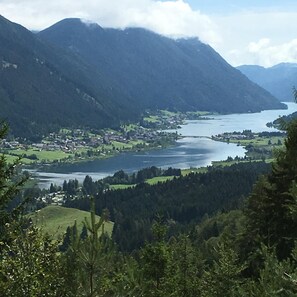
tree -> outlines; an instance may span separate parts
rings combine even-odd
[[[22,224],[17,223],[8,224],[7,228],[13,238],[10,242],[5,244],[1,254],[0,269],[0,291],[2,296],[11,297],[33,296],[31,297],[46,296],[52,297],[61,296],[70,296],[64,282],[63,268],[58,253],[57,244],[52,241],[48,236],[42,236],[36,227],[32,226],[22,228]]]
[[[297,292],[296,279],[296,262],[287,260],[281,261],[278,260],[274,249],[270,249],[263,245],[260,247],[260,252],[264,260],[264,265],[260,272],[258,282],[253,284],[250,296],[268,297],[289,296],[296,296]]]
[[[93,198],[91,198],[91,218],[90,223],[86,218],[84,224],[88,234],[88,237],[80,237],[77,232],[77,228],[73,229],[71,238],[69,248],[66,254],[66,266],[68,271],[67,278],[67,282],[73,291],[80,296],[89,296],[91,297],[100,295],[103,290],[104,292],[104,282],[103,280],[107,270],[111,269],[109,258],[112,254],[110,246],[110,239],[105,234],[104,227],[104,223],[107,219],[107,215],[103,213],[99,221],[96,221],[95,212],[95,203]]]
[[[253,253],[259,246],[261,242],[268,246],[275,246],[278,259],[285,259],[289,257],[294,246],[294,242],[297,237],[297,218],[294,214],[294,209],[297,209],[297,192],[295,188],[297,181],[297,120],[295,119],[286,125],[287,137],[285,141],[285,149],[278,152],[276,161],[273,165],[271,173],[264,177],[256,184],[252,193],[249,198],[246,212],[247,220],[247,229],[245,238],[248,248],[253,247]],[[295,90],[295,98],[297,101],[297,94]]]
[[[19,170],[20,159],[16,159],[12,164],[8,164],[4,155],[2,154],[0,157],[0,241],[6,239],[6,231],[5,224],[9,222],[14,218],[18,217],[22,211],[27,201],[19,200],[12,204],[12,202],[21,189],[27,179],[26,175],[21,174]],[[0,125],[0,140],[4,138],[7,134],[8,130],[8,127],[3,121]]]
[[[153,297],[151,296],[164,296],[162,294],[164,283],[165,274],[168,262],[168,250],[167,246],[165,242],[165,235],[167,230],[166,226],[162,225],[159,223],[154,223],[152,227],[152,231],[154,239],[152,243],[147,243],[141,251],[140,254],[140,262],[142,267],[142,271],[144,278],[145,283],[143,287],[143,296]]]
[[[183,234],[176,238],[171,238],[168,244],[169,254],[169,258],[165,276],[165,296],[180,297],[193,297],[200,296],[200,278],[202,274],[203,261],[199,252],[194,246],[189,237]]]
[[[212,267],[204,273],[201,282],[201,296],[204,297],[230,296],[231,297],[242,296],[240,293],[240,289],[243,284],[243,280],[241,276],[242,271],[245,269],[245,265],[239,263],[239,258],[237,254],[233,249],[230,242],[226,242],[219,245],[217,248],[218,259],[214,263]]]
[[[51,183],[49,191],[51,192],[49,193],[55,193],[56,192],[56,188],[53,183]]]
[[[82,190],[85,195],[95,195],[97,191],[96,185],[95,184],[92,179],[88,174],[84,179],[83,184]]]

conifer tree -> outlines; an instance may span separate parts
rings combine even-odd
[[[72,269],[68,270],[68,282],[73,286],[73,290],[80,296],[100,296],[100,292],[104,291],[104,287],[102,284],[105,273],[110,267],[107,259],[112,256],[112,252],[109,245],[110,241],[109,239],[105,237],[104,223],[107,219],[107,215],[103,213],[99,221],[96,221],[95,210],[95,205],[94,198],[91,196],[91,204],[90,221],[85,218],[84,225],[87,230],[88,236],[80,237],[75,227],[71,237],[71,241],[67,255],[66,266],[72,267]]]
[[[171,238],[170,243],[168,243],[169,254],[169,258],[165,278],[165,291],[167,296],[178,297],[194,297],[199,296],[200,288],[200,278],[202,274],[202,268],[204,264],[199,251],[195,249],[189,237],[183,234],[175,238]]]
[[[226,242],[219,245],[217,249],[218,259],[214,261],[213,265],[210,269],[206,270],[202,278],[201,283],[201,297],[211,297],[226,296],[233,297],[242,296],[240,292],[243,285],[244,281],[241,276],[242,271],[245,269],[245,265],[240,263],[239,258],[237,254],[233,249],[230,242]]]
[[[278,259],[285,259],[289,257],[294,246],[294,242],[297,237],[297,218],[293,210],[297,208],[296,190],[295,186],[297,182],[297,119],[294,119],[286,125],[287,135],[285,142],[285,149],[278,152],[277,158],[273,166],[271,174],[259,180],[249,198],[246,212],[247,218],[247,230],[245,238],[247,249],[254,246],[253,252],[263,243],[267,246],[275,246]],[[297,94],[295,90],[295,98],[297,101]]]
[[[169,259],[168,248],[165,242],[165,235],[167,230],[166,226],[159,223],[154,223],[152,227],[152,232],[154,238],[152,243],[147,243],[141,251],[140,254],[140,263],[142,268],[142,272],[144,277],[144,282],[142,286],[143,290],[143,296],[150,297],[158,297],[165,296],[163,291],[164,287],[166,271]]]
[[[12,164],[8,164],[3,153],[0,156],[0,242],[8,238],[6,231],[5,224],[9,222],[13,219],[18,217],[21,213],[27,201],[21,201],[12,207],[9,206],[16,196],[24,184],[27,179],[25,175],[19,173],[20,158],[16,159]],[[0,125],[0,142],[7,135],[8,129],[8,125],[2,122]]]

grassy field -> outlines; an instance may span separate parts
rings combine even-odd
[[[134,184],[117,184],[113,185],[110,185],[110,189],[115,190],[119,190],[131,188],[137,186]]]
[[[149,184],[149,185],[153,185],[158,183],[161,182],[165,182],[173,179],[175,177],[173,176],[158,176],[160,177],[156,177],[149,179],[148,178],[145,182]],[[207,168],[206,167],[203,167],[199,168],[194,168],[184,169],[181,171],[182,175],[183,176],[187,175],[191,173],[203,173],[207,172]],[[114,190],[122,189],[126,189],[131,187],[135,187],[137,185],[133,184],[129,185],[125,184],[118,184],[114,185],[110,185],[110,188]]]
[[[201,116],[205,116],[217,114],[218,113],[214,113],[207,111],[196,111],[194,112],[188,112],[187,114],[193,115],[201,117]]]
[[[71,154],[69,154],[59,150],[57,151],[47,151],[43,150],[41,151],[37,149],[30,149],[26,150],[20,149],[12,149],[14,150],[9,150],[8,153],[19,156],[23,156],[25,155],[29,156],[32,155],[36,155],[37,159],[36,160],[32,160],[25,157],[22,158],[22,163],[26,164],[30,164],[36,162],[36,161],[40,162],[44,161],[51,162],[57,160],[64,159],[70,156],[74,156]],[[5,156],[11,159],[14,157],[15,158],[17,157],[13,156],[12,156],[8,154]],[[8,162],[10,161],[8,158]]]
[[[236,140],[230,140],[230,143],[237,143],[243,146],[245,146],[251,144],[255,146],[260,146],[262,147],[278,145],[278,141],[281,141],[279,142],[284,143],[284,138],[286,137],[257,137],[253,139]]]
[[[122,128],[127,132],[132,131],[137,129],[139,127],[135,124],[129,124],[127,125],[123,125]]]
[[[181,170],[181,172],[183,176],[187,175],[191,173],[203,173],[207,172],[207,167],[201,167],[199,168],[193,168],[185,169]]]
[[[11,163],[18,158],[18,156],[22,157],[21,162],[26,165],[37,163],[52,163],[56,161],[69,161],[69,162],[77,160],[73,152],[65,152],[61,150],[48,151],[46,150],[40,150],[33,148],[31,148],[26,150],[22,149],[13,149],[7,150],[4,154],[8,163]],[[129,150],[133,149],[137,145],[145,146],[146,142],[139,140],[134,140],[127,143],[123,143],[115,141],[111,142],[111,144],[101,146],[100,149],[103,149],[107,156],[111,156],[118,152],[114,151],[117,149],[122,150]],[[88,152],[94,149],[86,146],[85,148],[76,149],[76,153],[82,155],[86,160],[91,158],[86,156]],[[98,156],[92,158],[102,158],[105,156]],[[33,154],[35,158],[30,158]]]
[[[107,148],[110,150],[112,150],[114,146],[115,149],[132,149],[134,145],[135,146],[140,144],[143,145],[145,144],[145,142],[140,140],[136,140],[134,141],[129,141],[128,143],[124,143],[115,141],[112,142],[112,145],[108,146],[107,144],[106,147]]]
[[[158,116],[152,115],[151,116],[145,117],[143,120],[147,122],[154,123],[160,122],[160,118]]]
[[[151,185],[157,184],[157,183],[161,182],[165,182],[169,180],[171,180],[175,177],[173,176],[158,176],[160,177],[156,177],[149,179],[147,179],[146,182],[147,183]]]
[[[13,162],[17,160],[18,157],[5,154],[6,161],[8,164],[12,164]]]
[[[32,219],[34,223],[46,233],[51,234],[55,240],[62,238],[65,233],[68,226],[73,226],[76,220],[79,233],[81,232],[85,218],[89,220],[90,216],[90,212],[83,211],[76,209],[71,208],[67,208],[59,206],[50,205],[36,212],[29,215]],[[111,235],[113,227],[113,222],[107,222],[104,227],[106,232]],[[96,216],[99,221],[100,217]]]

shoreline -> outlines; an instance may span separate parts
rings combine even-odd
[[[21,165],[23,169],[36,170],[41,170],[45,172],[52,173],[59,173],[59,169],[57,172],[57,169],[64,167],[76,165],[85,164],[95,161],[101,161],[108,159],[113,158],[122,154],[129,153],[144,152],[148,152],[154,150],[160,150],[176,146],[176,140],[172,141],[174,142],[169,142],[162,146],[148,146],[144,148],[129,149],[121,151],[119,151],[107,154],[103,156],[96,156],[88,158],[84,158],[79,160],[63,161],[57,162],[53,162],[46,164],[39,163],[37,164],[23,164]],[[180,136],[177,138],[179,139],[186,138]]]

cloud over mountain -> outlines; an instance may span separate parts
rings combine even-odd
[[[179,37],[188,36],[198,36],[202,41],[211,44],[215,44],[221,39],[216,32],[216,26],[208,16],[203,14],[199,10],[194,10],[184,0],[172,1],[134,0],[98,0],[72,1],[66,0],[62,1],[58,0],[52,0],[45,5],[43,0],[20,0],[14,4],[9,0],[4,0],[0,2],[0,11],[7,17],[22,24],[28,28],[40,30],[65,17],[77,17],[93,21],[99,23],[105,27],[121,28],[132,27],[143,27],[163,35]]]
[[[172,37],[196,37],[215,48],[228,62],[234,66],[245,64],[258,64],[264,66],[269,66],[282,62],[297,62],[296,54],[297,50],[293,45],[288,49],[289,44],[296,38],[297,24],[297,1],[285,0],[280,2],[263,0],[264,1],[240,1],[218,0],[211,1],[189,0],[88,0],[81,1],[75,0],[54,0],[45,2],[44,0],[0,0],[0,11],[3,16],[32,30],[41,30],[65,18],[79,18],[98,23],[104,27],[118,28],[122,29],[128,27],[140,27],[148,29],[160,34]],[[270,48],[252,53],[249,49],[250,45],[266,38],[270,40]],[[276,55],[276,50],[280,50],[281,55]]]

